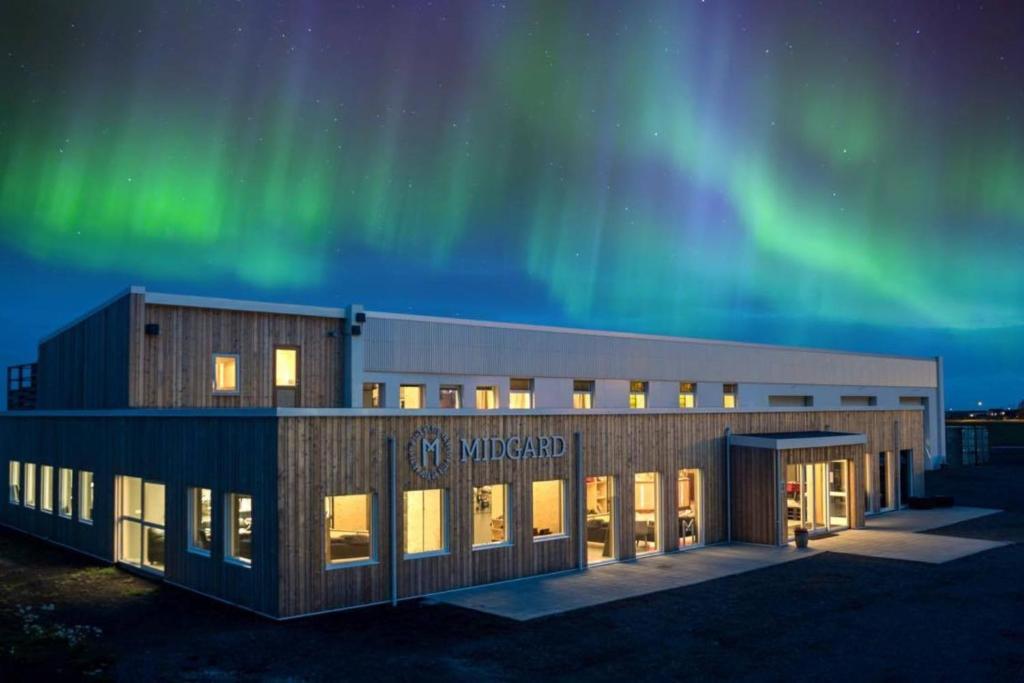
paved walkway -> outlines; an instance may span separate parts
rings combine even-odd
[[[960,506],[945,508],[939,508],[927,510],[905,510],[866,517],[866,527],[871,530],[889,530],[913,532],[923,531],[947,526],[968,520],[997,513],[1002,511],[995,509]]]
[[[789,547],[781,548],[740,544],[707,547],[691,551],[642,558],[634,562],[624,562],[593,567],[584,572],[539,577],[451,592],[433,597],[434,601],[450,604],[522,621],[694,584],[804,558],[822,552],[816,549],[799,550]]]
[[[939,564],[1002,546],[1008,543],[976,539],[890,530],[852,529],[825,538],[811,539],[810,546],[817,550],[899,560]]]

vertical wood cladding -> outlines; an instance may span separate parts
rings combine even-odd
[[[732,534],[732,541],[771,545],[778,543],[777,520],[778,499],[775,466],[776,454],[774,450],[743,447],[733,447],[730,453]]]
[[[127,407],[129,391],[129,324],[131,301],[127,294],[40,344],[38,351],[37,409],[102,409]]]
[[[340,407],[342,403],[342,344],[340,319],[278,314],[145,304],[141,321],[133,324],[133,337],[141,341],[137,364],[133,366],[133,407],[185,407],[208,408],[269,407],[274,406],[274,347],[292,346],[300,348],[298,407]],[[212,358],[214,353],[239,354],[238,394],[216,396],[212,390],[213,373]],[[144,325],[159,324],[159,335],[144,335]]]

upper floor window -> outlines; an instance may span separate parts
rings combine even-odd
[[[531,409],[534,407],[533,386],[533,380],[524,378],[512,378],[510,381],[509,406],[512,409]]]
[[[400,385],[399,392],[399,407],[403,409],[422,409],[424,406],[424,387],[421,385]]]
[[[441,385],[439,393],[439,404],[441,408],[452,409],[461,409],[461,401],[462,387],[457,385]]]
[[[593,406],[594,382],[589,380],[574,380],[573,385],[573,409],[591,409]]]
[[[735,409],[738,405],[738,397],[737,384],[733,383],[723,384],[723,407],[729,409]]]
[[[363,393],[362,406],[365,408],[379,408],[383,407],[384,384],[379,383],[363,383]]]
[[[686,409],[695,408],[696,404],[696,384],[691,382],[681,382],[679,390],[679,408]]]
[[[498,408],[498,395],[497,388],[493,386],[478,386],[475,393],[476,399],[476,409],[481,410],[490,410]]]
[[[643,409],[647,408],[647,396],[648,386],[647,382],[641,381],[630,381],[629,407],[632,409]]]
[[[237,394],[239,390],[239,355],[215,353],[213,357],[213,392],[223,394]]]
[[[298,383],[298,349],[293,347],[279,347],[275,349],[275,387],[296,387]]]

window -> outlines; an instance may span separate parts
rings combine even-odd
[[[440,408],[455,409],[461,409],[461,399],[462,387],[458,385],[443,385],[440,387],[439,402]]]
[[[399,389],[399,407],[403,409],[422,409],[424,405],[423,397],[424,393],[424,387],[420,385],[401,385]]]
[[[729,409],[735,409],[738,405],[737,390],[737,386],[734,382],[727,384],[723,384],[723,407]]]
[[[52,514],[54,508],[53,501],[53,467],[49,465],[40,465],[40,511]]]
[[[35,508],[37,504],[36,487],[36,467],[34,463],[24,463],[24,484],[23,488],[24,506],[28,508]]]
[[[9,461],[9,503],[16,505],[21,504],[21,469],[19,461]]]
[[[591,409],[593,405],[594,382],[587,380],[574,380],[573,385],[573,409]]]
[[[328,566],[370,561],[375,558],[373,533],[373,516],[372,495],[368,494],[325,496],[325,557]]]
[[[535,540],[550,536],[559,536],[565,534],[565,501],[563,480],[533,481],[532,488],[532,510],[533,532]]]
[[[509,540],[509,509],[508,484],[497,484],[473,487],[473,547],[478,547],[507,544]]]
[[[492,386],[478,386],[476,389],[476,409],[481,410],[490,410],[498,408],[498,393],[496,387]]]
[[[188,491],[188,514],[189,536],[188,549],[199,554],[209,555],[212,547],[212,511],[213,503],[212,490],[208,488],[190,487]]]
[[[69,468],[59,468],[59,506],[58,510],[60,516],[70,519],[73,514],[73,493],[72,489],[73,481],[73,471]]]
[[[79,514],[78,518],[80,522],[91,524],[93,521],[94,497],[94,476],[92,472],[88,471],[79,471]]]
[[[634,500],[635,516],[634,535],[637,555],[659,550],[658,517],[659,499],[658,474],[654,472],[636,473],[635,478]]]
[[[253,556],[253,516],[252,495],[232,493],[228,495],[228,526],[229,546],[226,559],[251,567]]]
[[[846,395],[841,397],[841,406],[860,407],[867,407],[877,405],[877,397],[868,395]]]
[[[678,546],[682,548],[701,544],[701,490],[700,471],[696,469],[683,469],[678,471],[677,492],[678,536]]]
[[[378,408],[383,407],[384,385],[380,383],[363,383],[363,397],[362,406],[365,408]]]
[[[509,407],[512,409],[532,409],[534,406],[533,393],[533,379],[513,378],[510,381]]]
[[[646,409],[647,405],[647,382],[639,381],[632,381],[630,384],[629,405],[630,409]]]
[[[446,528],[445,491],[440,489],[404,491],[404,551],[407,556],[442,553],[447,550]]]
[[[813,406],[813,397],[806,395],[769,395],[769,407],[806,407]]]
[[[237,394],[239,385],[238,382],[239,360],[238,354],[214,354],[213,359],[214,371],[213,392],[221,394]]]
[[[292,347],[277,347],[275,350],[275,387],[293,388],[298,386],[298,348]]]
[[[119,507],[117,521],[118,561],[158,572],[164,572],[166,562],[165,511],[165,485],[136,477],[119,476],[116,481]]]
[[[679,388],[679,409],[691,409],[696,407],[696,384],[691,382],[681,382]]]

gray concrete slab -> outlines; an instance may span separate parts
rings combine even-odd
[[[1001,512],[1001,510],[984,508],[960,506],[945,508],[939,508],[928,510],[902,510],[866,517],[865,524],[866,528],[872,530],[890,530],[910,532],[923,531],[947,526],[968,520]]]
[[[537,577],[516,581],[455,591],[435,596],[432,600],[523,621],[703,582],[813,556],[822,551],[816,548],[798,550],[792,547],[781,548],[740,544],[707,547],[690,551],[642,558],[636,561],[597,566],[582,572]]]
[[[852,529],[828,537],[811,539],[810,546],[817,550],[891,559],[938,564],[1007,545],[1009,543],[940,535],[924,534],[893,530]]]

